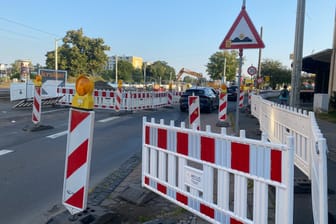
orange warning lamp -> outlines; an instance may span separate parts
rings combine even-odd
[[[170,82],[169,85],[169,91],[172,91],[172,82]]]
[[[76,83],[76,93],[72,101],[72,107],[74,107],[87,110],[92,110],[94,106],[94,102],[92,94],[94,87],[94,85],[92,81],[87,77],[83,75],[81,75],[77,78]]]
[[[227,86],[225,84],[221,84],[221,92],[223,93],[227,93]]]
[[[40,75],[36,75],[34,82],[34,85],[37,87],[41,87],[42,85],[42,76]]]
[[[122,88],[122,84],[123,84],[122,80],[118,80],[118,88],[121,89]]]

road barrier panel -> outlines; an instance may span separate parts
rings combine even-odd
[[[34,89],[35,89],[34,94],[33,104],[32,117],[32,122],[36,125],[38,125],[40,123],[41,119],[42,102],[41,99],[41,86],[37,86],[37,84]]]
[[[200,117],[200,103],[199,96],[194,96],[188,96],[188,102],[189,120],[189,127],[191,127],[195,126],[196,128],[196,129],[200,130],[200,124],[201,126]]]
[[[119,110],[126,110],[131,111],[135,110],[152,109],[168,106],[168,92],[142,92],[136,91],[130,92],[122,91],[119,96],[120,100],[120,106]],[[94,90],[94,108],[99,109],[108,109],[115,110],[117,102],[117,91],[103,90]],[[66,87],[58,87],[57,92],[59,97],[58,104],[63,105],[71,105],[72,99],[76,91],[72,88]],[[181,92],[172,92],[172,103],[175,104],[179,103],[179,99],[181,95]]]
[[[72,101],[72,106],[69,112],[69,118],[66,153],[63,190],[62,203],[71,214],[74,215],[86,209],[89,186],[90,165],[91,159],[92,143],[93,139],[94,119],[95,114],[93,110],[94,106],[92,93],[93,91],[93,82],[85,76],[78,76],[76,83],[76,89],[78,90]]]
[[[218,120],[221,122],[223,122],[227,120],[227,94],[223,92],[220,93],[219,102],[219,107]]]
[[[307,112],[307,111],[279,104],[263,99],[261,95],[252,95],[251,104],[251,109],[252,115],[256,117],[259,121],[261,131],[267,133],[270,141],[276,143],[285,143],[287,136],[293,136],[294,140],[294,149],[295,155],[294,160],[295,164],[311,181],[312,204],[314,223],[324,224],[328,223],[328,206],[327,161],[327,147],[326,140],[323,136],[317,124],[314,112]]]
[[[154,192],[170,201],[212,223],[252,223],[261,224],[268,223],[269,218],[273,218],[276,224],[284,223],[289,224],[293,223],[293,178],[294,174],[293,153],[293,137],[287,137],[287,144],[276,144],[268,142],[266,136],[260,141],[245,138],[245,131],[240,131],[241,137],[230,136],[226,135],[226,129],[222,127],[222,133],[213,133],[208,125],[205,131],[186,128],[185,123],[181,123],[181,127],[174,126],[174,121],[170,121],[170,125],[166,125],[162,118],[158,124],[153,117],[149,123],[144,116],[143,121],[142,168],[142,186]],[[270,217],[268,210],[268,196],[270,187],[275,188],[275,217]],[[253,200],[248,200],[248,196],[253,194]],[[251,209],[253,214],[248,213]],[[248,201],[253,204],[249,206]]]
[[[244,95],[245,93],[243,89],[242,88],[239,92],[239,108],[243,108],[244,104]]]

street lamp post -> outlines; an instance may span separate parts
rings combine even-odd
[[[62,39],[55,39],[55,74],[56,84],[56,88],[57,90],[58,75],[58,41]]]

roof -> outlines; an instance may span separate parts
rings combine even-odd
[[[330,49],[326,49],[324,50],[311,55],[307,56],[302,59],[302,70],[306,72],[312,73],[316,73],[322,66],[327,68],[324,69],[329,69],[330,65],[332,52],[334,50]]]

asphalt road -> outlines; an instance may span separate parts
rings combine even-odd
[[[32,128],[31,115],[31,109],[25,109],[13,110],[8,102],[0,100],[0,179],[0,223],[12,224],[29,223],[43,223],[61,207],[66,145],[66,137],[69,109],[59,108],[49,108],[43,109],[41,125],[50,126],[52,129],[32,132],[23,130]],[[95,111],[95,117],[94,134],[92,152],[90,186],[92,188],[135,153],[141,151],[142,131],[142,117],[146,116],[158,119],[164,117],[167,121],[172,120],[178,121],[185,120],[187,113],[180,113],[177,108],[163,108],[156,111],[142,111],[126,114],[119,114],[109,111]]]

